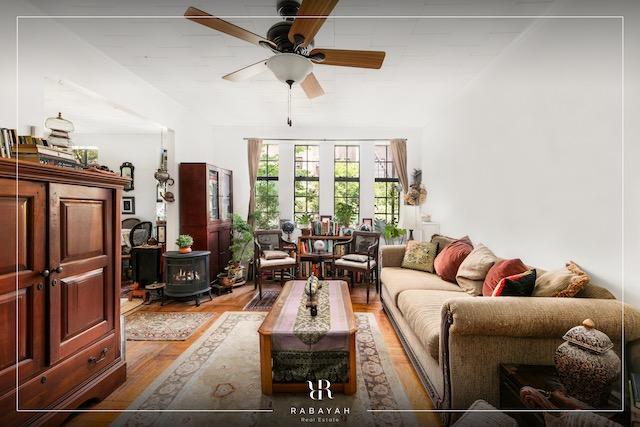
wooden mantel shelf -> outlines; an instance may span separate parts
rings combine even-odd
[[[90,186],[97,184],[101,186],[116,187],[121,188],[130,180],[116,174],[102,173],[79,169],[75,169],[39,164],[39,163],[20,160],[0,158],[0,177],[4,177],[16,179],[16,171],[18,179],[26,179],[71,184],[79,184]]]

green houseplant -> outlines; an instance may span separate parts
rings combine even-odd
[[[312,216],[308,213],[304,213],[300,215],[299,215],[297,219],[297,222],[302,232],[302,235],[306,236],[311,234],[310,225],[310,224],[312,220]]]
[[[343,202],[337,204],[335,211],[335,218],[338,224],[339,225],[344,228],[347,228],[351,226],[354,219],[355,213],[353,206]]]
[[[233,238],[231,246],[232,259],[228,267],[228,276],[235,280],[240,280],[244,279],[245,266],[251,258],[253,254],[253,245],[252,247],[253,235],[251,227],[239,214],[233,214],[232,221],[232,232]]]
[[[193,238],[189,235],[179,235],[175,242],[176,244],[179,248],[179,252],[182,253],[189,253],[192,251],[191,247],[193,243]]]

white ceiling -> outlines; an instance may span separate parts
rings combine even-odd
[[[530,18],[414,18],[423,15],[542,15],[552,6],[554,0],[341,0],[314,40],[316,47],[383,50],[388,53],[381,70],[371,70],[315,65],[314,72],[327,94],[310,102],[298,87],[294,90],[293,117],[295,125],[368,126],[423,126],[431,114],[448,102],[497,57],[533,22]],[[110,19],[78,18],[61,21],[90,43],[179,102],[218,125],[285,125],[288,91],[268,72],[239,84],[222,80],[223,75],[271,56],[269,51],[180,18],[164,18],[164,16],[181,16],[189,5],[193,5],[220,17],[234,16],[225,19],[263,36],[276,20],[275,0],[230,0],[212,1],[150,0],[62,0],[54,2],[46,0],[30,0],[35,5],[50,15],[140,15],[163,16],[152,18],[134,17]],[[406,16],[402,18],[381,18],[388,15]]]
[[[163,127],[121,106],[112,103],[103,97],[84,88],[79,87],[71,82],[47,80],[44,85],[44,112],[46,117],[52,117],[57,116],[58,112],[62,112],[65,119],[70,120],[74,125],[75,133],[116,134],[159,134]]]

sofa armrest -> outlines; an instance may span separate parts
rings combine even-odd
[[[582,323],[587,317],[595,321],[596,328],[608,335],[614,341],[619,341],[622,333],[623,306],[626,342],[640,338],[640,311],[617,300],[574,298],[514,297],[476,297],[449,300],[443,304],[442,315],[450,324],[449,335],[507,336],[512,337],[543,338],[562,337],[567,330]]]
[[[380,264],[381,268],[388,267],[401,267],[404,256],[406,245],[386,245],[380,247]]]

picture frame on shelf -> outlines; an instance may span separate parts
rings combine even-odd
[[[164,221],[157,221],[156,224],[156,239],[159,245],[160,244],[165,244],[166,242],[166,222]]]
[[[373,229],[373,218],[363,218],[362,221],[362,225],[368,225],[372,231]]]
[[[135,197],[131,196],[126,196],[122,197],[121,209],[121,213],[127,215],[135,214]]]
[[[129,162],[125,162],[120,165],[120,175],[131,180],[125,185],[123,190],[126,192],[134,190],[134,170],[135,168],[133,164]]]
[[[320,215],[320,221],[321,223],[326,222],[328,222],[332,220],[332,215]]]

